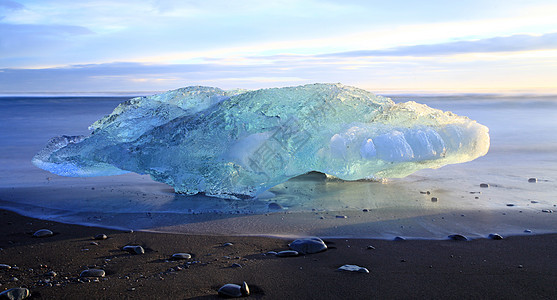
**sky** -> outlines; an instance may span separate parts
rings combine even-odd
[[[417,1],[297,0],[265,1],[257,0],[235,1],[227,0],[155,1],[129,0],[113,1],[38,0],[34,1],[0,0],[0,93],[144,92],[169,90],[192,85],[214,86],[226,89],[239,88],[250,89],[298,85],[317,82],[342,83],[377,92],[402,91],[429,92],[557,92],[557,1],[480,0],[476,1]]]

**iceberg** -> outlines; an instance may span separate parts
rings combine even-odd
[[[438,110],[416,102],[395,103],[389,98],[378,96],[361,89],[340,84],[311,84],[302,86],[253,90],[235,90],[227,91],[212,87],[191,86],[152,96],[129,99],[117,106],[113,112],[92,124],[90,136],[62,136],[53,138],[32,160],[34,165],[55,174],[80,177],[116,175],[131,172],[150,175],[154,180],[171,185],[177,193],[192,194],[203,193],[207,195],[226,198],[254,197],[268,189],[289,179],[309,172],[316,171],[345,180],[400,178],[426,168],[438,168],[445,165],[470,161],[486,154],[490,144],[488,128],[469,118]]]

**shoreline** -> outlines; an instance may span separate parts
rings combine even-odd
[[[284,258],[263,254],[269,251],[286,250],[292,240],[274,237],[207,235],[137,232],[129,232],[93,227],[66,224],[25,217],[9,211],[1,210],[0,263],[10,265],[11,269],[0,270],[0,291],[15,287],[27,287],[31,292],[31,299],[105,299],[128,298],[171,299],[217,299],[217,288],[227,283],[241,284],[245,280],[252,290],[249,298],[268,299],[428,298],[535,299],[551,298],[557,296],[557,268],[557,234],[506,237],[502,240],[477,239],[466,242],[447,240],[416,240],[394,241],[374,239],[324,239],[330,249],[320,253]],[[106,278],[79,278],[79,273],[87,268],[100,268],[106,271]],[[367,268],[370,274],[336,271],[343,264],[353,264]],[[146,254],[132,255],[120,249],[127,244],[143,245]],[[52,230],[56,235],[43,238],[33,238],[31,233],[44,228]],[[169,260],[172,253],[188,252],[194,257],[185,261]],[[105,233],[109,238],[105,240],[93,240],[93,235]],[[51,271],[58,273],[55,277],[44,275]]]

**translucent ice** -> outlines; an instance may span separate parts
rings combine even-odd
[[[207,87],[188,87],[148,97],[134,98],[122,103],[110,114],[92,124],[92,135],[76,137],[65,136],[53,138],[32,160],[35,165],[56,174],[66,176],[101,176],[122,174],[130,171],[142,174],[150,174],[153,179],[173,186],[176,192],[190,194],[201,193],[222,197],[254,196],[290,178],[312,171],[318,171],[346,180],[392,178],[406,176],[418,170],[469,161],[486,154],[489,148],[488,128],[469,119],[413,102],[395,104],[391,100],[360,89],[339,84],[314,84],[302,86],[245,91],[240,90],[230,91]]]

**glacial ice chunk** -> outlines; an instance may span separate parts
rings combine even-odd
[[[265,89],[251,91],[239,90],[227,91],[210,87],[188,87],[152,96],[134,98],[122,103],[110,114],[92,124],[90,136],[74,137],[65,136],[53,138],[32,160],[36,166],[62,176],[104,176],[133,172],[150,175],[154,180],[169,184],[179,193],[192,194],[201,193],[221,197],[255,196],[270,188],[291,178],[312,171],[317,171],[346,180],[392,178],[403,177],[423,168],[438,168],[445,165],[469,161],[486,154],[489,148],[488,128],[470,119],[413,102],[395,104],[392,100],[360,89],[339,84],[312,84],[302,86]]]

